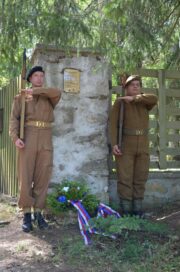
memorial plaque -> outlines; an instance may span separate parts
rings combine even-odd
[[[69,68],[64,70],[64,91],[66,92],[75,93],[79,93],[80,91],[80,71],[75,69],[69,69]]]

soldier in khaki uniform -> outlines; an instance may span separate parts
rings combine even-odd
[[[157,96],[150,94],[145,94],[141,93],[141,88],[142,84],[139,75],[133,75],[128,77],[125,83],[125,96],[117,99],[112,108],[110,115],[110,135],[113,154],[115,155],[117,168],[118,182],[118,193],[120,197],[120,203],[123,214],[132,214],[142,216],[142,201],[144,197],[145,185],[148,177],[149,167],[149,145],[148,134],[149,112],[157,103]],[[120,109],[122,105],[123,100],[123,118],[122,141],[122,145],[119,147],[118,138],[118,131],[120,116]]]
[[[44,69],[40,66],[34,66],[29,72],[27,76],[27,81],[31,82],[32,88],[20,91],[25,93],[25,117],[24,140],[20,139],[20,126],[21,104],[21,94],[15,96],[13,103],[11,115],[9,132],[12,139],[18,150],[18,175],[20,191],[19,199],[18,203],[19,207],[23,209],[24,215],[22,229],[27,233],[33,229],[31,219],[31,207],[34,211],[35,220],[38,224],[39,228],[43,229],[49,226],[42,216],[41,212],[45,205],[45,201],[52,169],[53,158],[52,135],[52,130],[51,126],[54,119],[53,110],[60,99],[61,93],[59,89],[51,88],[43,88],[44,76]]]

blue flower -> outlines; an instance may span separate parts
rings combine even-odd
[[[59,196],[57,200],[59,201],[57,202],[64,203],[67,201],[67,200],[66,196]]]

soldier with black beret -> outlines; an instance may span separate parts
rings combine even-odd
[[[142,201],[144,197],[145,185],[148,177],[149,167],[149,143],[148,136],[149,116],[149,112],[157,103],[157,96],[153,94],[147,94],[141,93],[142,82],[140,76],[136,75],[130,75],[125,82],[125,96],[117,98],[112,108],[110,115],[110,133],[113,155],[115,155],[116,163],[117,167],[118,185],[117,187],[120,198],[120,204],[123,214],[132,214],[142,216],[143,212],[142,205]],[[118,138],[119,128],[119,124],[121,116],[121,107],[123,107],[122,145],[119,145]]]
[[[53,157],[52,134],[52,123],[54,120],[54,116],[53,112],[55,107],[59,101],[61,96],[60,90],[56,88],[47,88],[43,87],[45,72],[41,66],[34,66],[29,72],[27,76],[27,81],[31,83],[32,87],[21,91],[19,95],[16,95],[13,102],[9,130],[10,135],[14,143],[18,150],[18,175],[20,191],[18,203],[19,207],[23,210],[24,215],[22,229],[26,232],[32,231],[33,227],[31,217],[32,208],[33,208],[35,220],[40,228],[43,229],[49,226],[43,217],[42,212],[45,206],[45,202],[50,178],[52,173]],[[21,115],[22,97],[21,92],[25,94],[25,110],[24,139],[20,139],[20,123]]]
[[[45,73],[42,66],[35,66],[33,67],[31,68],[33,69],[30,69],[26,77],[27,81],[30,83],[31,82],[30,79],[33,73],[38,72],[42,72],[44,74]]]

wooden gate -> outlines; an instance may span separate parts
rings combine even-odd
[[[178,71],[158,70],[154,70],[140,69],[133,72],[133,74],[137,74],[141,76],[143,83],[143,87],[142,91],[145,93],[155,93],[158,97],[158,106],[151,110],[149,116],[150,120],[149,125],[150,153],[150,170],[159,169],[180,170],[180,74]],[[111,106],[117,96],[122,94],[122,90],[121,86],[117,86],[110,89],[111,98],[110,100]],[[109,163],[110,173],[110,177],[114,177],[116,171],[115,168],[115,162],[113,157],[110,153]]]
[[[20,77],[17,78],[12,80],[11,80],[9,85],[5,87],[3,87],[0,91],[0,192],[4,194],[15,196],[17,195],[18,187],[18,185],[16,173],[16,150],[9,136],[9,121],[12,104],[13,98],[17,93],[20,88]]]

